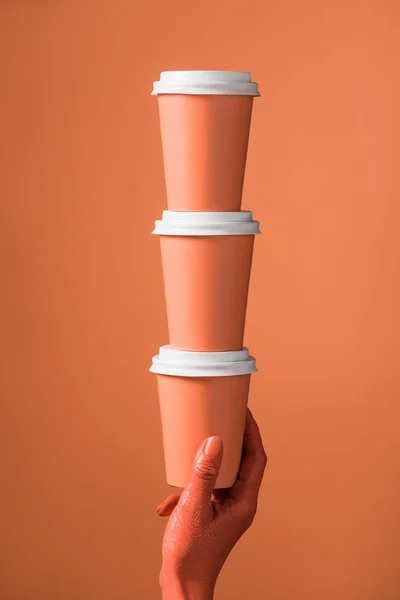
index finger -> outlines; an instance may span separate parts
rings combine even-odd
[[[231,490],[231,494],[237,500],[257,501],[259,491],[267,462],[267,457],[263,445],[259,428],[250,410],[247,409],[243,446],[243,457],[237,480]]]

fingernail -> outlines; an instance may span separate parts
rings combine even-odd
[[[214,436],[206,440],[203,451],[205,456],[211,459],[217,458],[221,454],[223,446],[222,439],[218,436]]]

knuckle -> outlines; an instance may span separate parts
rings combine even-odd
[[[216,477],[217,473],[217,467],[213,461],[207,461],[203,460],[198,462],[195,469],[197,477],[205,481],[211,481]]]
[[[253,416],[253,420],[254,424],[253,422],[254,431],[258,434],[260,434],[260,428],[257,421],[256,421]]]
[[[246,528],[250,527],[254,520],[256,513],[257,506],[247,504],[243,506],[242,513],[242,520],[243,524]]]
[[[262,458],[262,462],[264,466],[264,468],[266,467],[268,460],[268,458],[266,453],[263,449],[261,460]]]

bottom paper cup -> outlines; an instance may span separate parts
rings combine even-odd
[[[197,451],[203,441],[208,437],[218,435],[223,439],[224,452],[216,488],[227,488],[233,485],[237,476],[241,458],[250,380],[250,374],[256,370],[254,361],[245,349],[235,352],[219,352],[215,353],[195,352],[185,352],[164,347],[153,361],[152,371],[157,373],[167,483],[174,486],[184,487],[188,484],[193,468],[193,462]]]

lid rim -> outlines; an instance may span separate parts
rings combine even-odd
[[[164,94],[223,95],[238,95],[259,96],[258,83],[251,81],[251,73],[244,71],[208,70],[179,70],[177,71],[165,71],[161,72],[159,81],[154,82],[153,87],[152,95]]]
[[[254,357],[250,356],[247,347],[237,351],[223,352],[200,352],[179,350],[166,346],[162,346],[159,351],[159,354],[153,357],[152,364],[149,371],[162,375],[166,375],[182,377],[213,377],[243,375],[248,375],[257,371],[256,364]]]
[[[215,227],[214,229],[210,227],[201,229],[189,228],[180,228],[176,227],[172,228],[164,229],[161,221],[157,221],[155,229],[152,232],[152,234],[162,236],[173,236],[180,237],[178,236],[197,237],[202,236],[206,237],[221,236],[233,236],[260,235],[261,231],[257,229],[258,227],[258,222],[253,222],[253,227],[246,230],[236,230],[232,228],[230,231],[223,231],[219,228]]]
[[[224,212],[209,212],[205,213],[199,212],[163,211],[162,219],[155,221],[155,228],[152,233],[160,235],[183,236],[210,236],[233,235],[256,235],[261,233],[260,228],[260,222],[253,220],[251,211]]]

